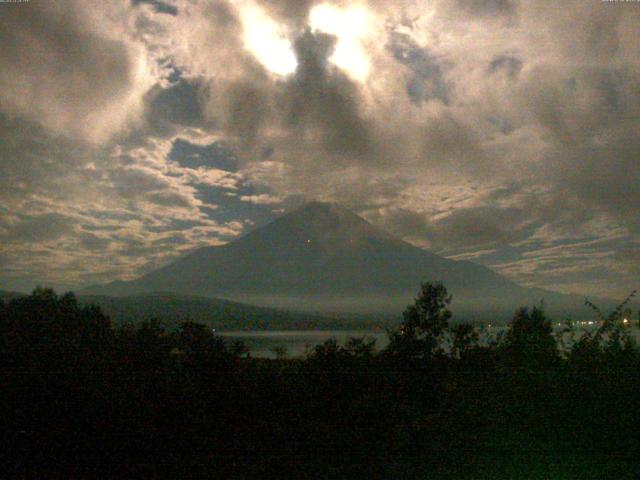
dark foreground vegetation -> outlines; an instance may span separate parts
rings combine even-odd
[[[354,338],[343,347],[327,341],[303,359],[252,359],[242,343],[227,344],[203,325],[187,322],[172,332],[153,321],[115,328],[97,307],[80,307],[72,294],[58,296],[50,290],[38,289],[29,297],[16,298],[0,305],[0,338],[2,446],[0,462],[1,478],[337,478],[397,479],[460,478],[640,478],[640,352],[629,335],[624,304],[602,319],[597,329],[586,335],[573,334],[570,321],[561,340],[554,335],[550,322],[540,308],[517,310],[504,336],[485,339],[472,325],[450,324],[449,298],[443,285],[426,283],[385,350],[377,352],[372,342]]]

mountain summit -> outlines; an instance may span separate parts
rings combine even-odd
[[[225,245],[202,248],[166,266],[130,282],[116,282],[100,287],[91,288],[88,293],[108,295],[122,295],[158,291],[223,298],[265,306],[290,308],[303,311],[398,314],[411,301],[421,281],[442,281],[454,295],[456,312],[467,310],[479,314],[512,312],[517,306],[529,304],[545,299],[548,305],[567,311],[582,303],[581,299],[535,289],[524,288],[487,268],[470,262],[449,260],[400,240],[339,205],[319,202],[311,202]]]

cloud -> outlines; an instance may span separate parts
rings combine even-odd
[[[0,164],[1,180],[4,188],[0,189],[1,218],[0,223],[0,254],[11,261],[3,262],[0,272],[6,284],[21,288],[28,284],[46,283],[65,288],[114,276],[133,277],[153,266],[158,266],[198,246],[220,243],[239,234],[244,229],[244,222],[233,219],[217,220],[211,217],[216,208],[199,198],[198,185],[236,190],[238,180],[233,173],[204,166],[194,169],[171,163],[168,158],[173,141],[157,140],[140,147],[81,148],[81,144],[49,134],[37,125],[4,119],[0,133],[6,139],[1,143],[5,161]],[[167,238],[173,238],[174,246],[168,248]]]
[[[327,62],[335,46],[335,37],[325,34],[307,31],[297,39],[294,45],[299,64],[296,74],[286,85],[284,92],[285,118],[286,126],[296,131],[297,136],[319,135],[322,147],[330,154],[341,154],[358,158],[372,153],[373,140],[367,120],[359,110],[359,93],[353,82]]]
[[[169,158],[174,161],[178,162],[182,167],[197,168],[203,166],[214,167],[229,172],[235,172],[238,168],[238,159],[234,152],[224,142],[216,141],[209,144],[201,145],[191,143],[189,140],[178,137],[173,143]]]
[[[283,199],[272,195],[266,194],[261,194],[259,195],[244,195],[240,197],[240,200],[246,202],[257,204],[269,205],[274,204],[278,204],[282,203]]]
[[[175,16],[178,12],[177,8],[169,2],[164,2],[156,0],[132,0],[133,5],[144,4],[148,4],[153,6],[154,10],[158,13],[166,14]]]
[[[518,4],[517,0],[456,0],[455,3],[456,7],[467,13],[480,16],[498,16],[505,15],[509,16],[515,14]]]
[[[112,134],[121,130],[140,113],[142,97],[154,80],[143,49],[131,38],[121,20],[127,12],[128,3],[122,1],[96,6],[77,1],[63,3],[37,2],[3,5],[0,20],[0,41],[3,47],[0,53],[0,108],[5,112],[27,118],[58,134],[77,136],[92,141],[102,141]]]
[[[517,77],[522,69],[523,65],[522,61],[516,57],[507,55],[500,55],[491,60],[489,67],[489,71],[492,73],[501,72],[505,72],[509,78],[513,79]]]
[[[157,129],[161,132],[163,128],[167,128],[167,123],[183,126],[200,126],[204,121],[204,115],[200,89],[203,87],[198,82],[180,79],[178,81],[164,88],[158,86],[149,92],[147,100],[147,110],[146,117],[151,127]]]
[[[456,259],[472,258],[528,284],[552,285],[565,290],[627,289],[637,275],[640,195],[638,121],[640,115],[640,47],[636,40],[640,11],[631,4],[568,0],[564,3],[505,0],[361,2],[369,15],[368,30],[355,40],[369,68],[368,76],[355,76],[330,60],[342,38],[310,28],[309,13],[321,3],[339,13],[350,4],[342,1],[226,0],[121,1],[90,8],[83,2],[6,4],[0,17],[0,211],[5,219],[0,230],[7,240],[1,255],[11,256],[11,277],[23,282],[57,268],[62,280],[84,281],[135,275],[200,245],[220,243],[274,217],[274,209],[287,209],[306,199],[336,200],[407,240]],[[247,40],[246,9],[255,9],[271,21],[283,45],[290,45],[298,67],[289,73],[274,73]],[[580,281],[580,268],[592,279]]]
[[[5,241],[9,241],[13,243],[35,243],[56,240],[73,230],[73,218],[63,215],[53,213],[37,215],[21,218],[13,224],[7,225],[5,236]]]
[[[272,17],[290,24],[295,28],[304,28],[310,11],[313,5],[320,2],[317,0],[260,0],[259,4],[264,7]]]
[[[412,100],[417,103],[430,100],[438,100],[445,104],[449,103],[450,92],[443,73],[443,68],[438,60],[427,47],[421,47],[406,34],[394,33],[391,38],[389,48],[396,60],[401,64],[406,66],[412,73],[407,83],[407,93]]]

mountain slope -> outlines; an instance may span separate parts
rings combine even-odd
[[[470,262],[449,260],[409,244],[392,236],[345,209],[333,204],[313,202],[280,218],[226,245],[202,248],[179,260],[130,282],[116,282],[84,292],[114,295],[159,291],[224,298],[260,305],[319,312],[398,313],[411,301],[421,281],[442,281],[454,295],[456,311],[492,314],[510,312],[518,306],[538,302],[543,298],[550,309],[565,312],[574,311],[583,304],[582,298],[520,287],[513,282],[487,268]]]
[[[98,306],[116,323],[136,322],[153,319],[158,319],[172,328],[187,320],[197,322],[221,330],[277,329],[282,330],[293,329],[352,328],[359,324],[356,320],[331,318],[270,308],[260,307],[220,299],[164,293],[149,293],[119,297],[84,295],[78,297],[81,304]],[[376,322],[370,322],[370,326],[377,326]]]
[[[161,321],[170,331],[185,321],[189,320],[221,330],[290,330],[355,329],[362,328],[379,329],[395,325],[393,319],[379,318],[336,318],[244,304],[222,299],[158,292],[113,297],[101,295],[77,295],[78,302],[83,306],[96,305],[116,324],[135,323],[153,319]],[[0,290],[0,301],[7,303],[17,298],[29,296],[27,294]]]

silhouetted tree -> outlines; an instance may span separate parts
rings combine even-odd
[[[276,358],[281,360],[286,358],[288,355],[287,349],[285,346],[281,345],[276,345],[271,349],[272,353],[276,356]]]
[[[509,325],[504,341],[504,347],[509,359],[514,361],[519,365],[534,369],[545,366],[558,359],[557,345],[550,322],[541,307],[533,307],[532,311],[524,307],[517,310]]]
[[[632,291],[625,300],[619,304],[607,315],[596,305],[587,299],[584,303],[595,312],[599,326],[595,330],[583,332],[573,344],[570,354],[570,358],[574,363],[584,365],[605,362],[623,362],[635,353],[636,343],[630,332],[632,311],[627,306],[635,296],[636,291]],[[576,334],[573,324],[570,324],[568,331],[575,340]]]
[[[0,457],[3,478],[182,478],[186,476],[209,478],[516,478],[534,470],[546,478],[636,478],[640,445],[640,354],[630,338],[622,316],[631,315],[625,304],[602,319],[598,330],[581,335],[569,354],[560,359],[549,321],[541,308],[517,310],[504,337],[479,346],[477,331],[469,324],[449,326],[451,298],[442,284],[423,284],[414,304],[406,309],[401,328],[392,334],[389,348],[378,353],[372,340],[352,337],[342,346],[333,338],[314,348],[307,358],[251,359],[242,343],[228,344],[204,325],[186,321],[173,332],[154,320],[114,328],[99,308],[85,307],[71,293],[59,296],[47,288],[0,304]],[[438,349],[438,344],[451,341],[451,356]]]
[[[237,339],[232,342],[230,348],[229,346],[229,351],[231,355],[238,358],[245,357],[250,357],[250,350],[246,344],[241,339]]]
[[[421,289],[413,304],[407,307],[403,313],[403,319],[399,331],[391,332],[389,351],[406,356],[416,356],[429,355],[435,352],[445,333],[449,327],[448,322],[452,315],[448,307],[453,297],[448,294],[446,287],[440,282],[435,283],[427,282],[421,285]]]
[[[353,337],[349,338],[344,348],[351,355],[357,358],[368,359],[372,357],[375,353],[375,349],[376,339],[367,339],[364,337]]]
[[[230,363],[236,352],[230,352],[223,338],[215,334],[206,326],[195,322],[187,321],[182,324],[177,333],[177,348],[184,353],[183,359],[183,363],[196,367],[201,370],[212,369],[225,369]]]
[[[331,337],[321,344],[315,346],[310,356],[316,359],[325,360],[333,360],[344,353],[342,348],[338,345],[336,337]]]
[[[479,340],[479,335],[473,325],[465,323],[454,326],[452,333],[452,354],[460,358],[473,346],[477,345]]]

